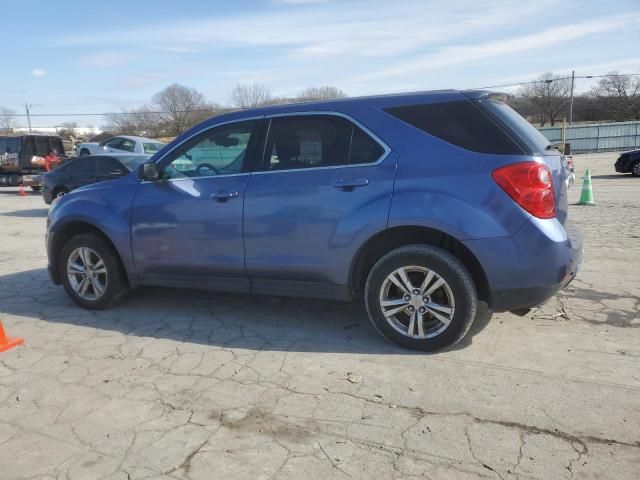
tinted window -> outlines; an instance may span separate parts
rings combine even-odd
[[[384,151],[383,147],[358,127],[354,125],[354,127],[351,141],[349,163],[352,164],[356,164],[371,163],[376,161],[380,158]]]
[[[480,100],[479,103],[482,107],[486,108],[500,119],[530,146],[535,153],[544,153],[546,148],[550,142],[544,135],[513,109],[501,101],[491,100]],[[557,153],[549,152],[554,155]]]
[[[40,156],[45,156],[51,151],[49,143],[49,137],[37,136],[35,138],[35,155]]]
[[[179,147],[168,155],[162,163],[168,162],[164,174],[165,178],[177,178],[211,176],[237,174],[244,171],[245,159],[252,138],[256,123],[255,121],[246,121],[212,128],[196,136]]]
[[[0,138],[0,154],[11,153],[17,153],[19,148],[19,138]]]
[[[114,159],[109,157],[97,157],[97,175],[108,175],[117,171],[123,174],[129,173],[128,171],[121,163]]]
[[[311,168],[373,162],[379,159],[384,150],[380,145],[351,122],[345,118],[333,115],[306,115],[272,118],[265,150],[265,156],[263,166],[264,170],[281,170]]]
[[[81,158],[76,160],[68,166],[68,172],[73,175],[94,175],[96,171],[96,158]]]
[[[499,154],[520,154],[524,152],[513,139],[478,107],[470,101],[449,102],[415,105],[387,108],[386,112],[407,123],[427,133],[435,136],[447,142],[466,149],[482,153]]]

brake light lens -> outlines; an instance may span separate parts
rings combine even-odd
[[[531,161],[509,164],[492,171],[492,178],[517,204],[533,216],[544,219],[556,218],[556,207],[552,176],[548,167],[543,164]]]

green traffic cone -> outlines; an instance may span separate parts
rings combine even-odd
[[[590,169],[587,169],[583,178],[583,182],[581,194],[578,205],[591,205],[591,206],[595,205],[592,189]]]

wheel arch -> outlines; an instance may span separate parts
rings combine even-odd
[[[59,273],[58,259],[64,245],[72,238],[81,234],[92,233],[97,235],[107,242],[115,254],[122,272],[124,273],[123,278],[126,279],[129,288],[133,287],[133,282],[122,260],[122,256],[116,247],[114,243],[102,229],[89,222],[81,220],[74,220],[68,222],[56,229],[55,234],[51,248],[51,258],[57,260],[50,265],[53,270],[53,274],[56,279],[60,280],[61,271]]]
[[[397,226],[379,232],[368,239],[359,249],[351,264],[349,275],[349,288],[353,296],[361,296],[364,290],[364,286],[369,272],[376,262],[389,251],[402,246],[412,244],[426,244],[441,248],[452,254],[462,262],[469,271],[474,281],[480,299],[491,303],[489,284],[483,268],[473,253],[461,242],[446,232],[432,228],[421,226]]]

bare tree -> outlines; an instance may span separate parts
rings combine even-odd
[[[211,116],[220,107],[207,102],[203,94],[192,88],[175,83],[167,87],[163,90],[152,97],[152,104],[159,112],[160,119],[166,131],[169,135],[178,135],[200,121]]]
[[[548,120],[552,127],[561,118],[563,113],[567,111],[571,86],[570,80],[553,74],[549,72],[544,74],[539,77],[532,83],[523,87],[520,92],[520,95],[527,98],[531,103],[534,115],[538,117],[541,127],[545,125]]]
[[[640,120],[640,78],[620,75],[615,71],[607,74],[592,91],[592,94],[608,107],[609,112],[613,118],[619,121],[630,120]]]
[[[16,112],[13,110],[8,108],[0,107],[0,129],[5,129],[10,131],[14,128],[15,124],[15,118]]]
[[[129,110],[124,110],[118,113],[113,113],[105,115],[106,123],[106,130],[119,134],[137,135],[151,137],[161,136],[163,132],[163,128],[162,121],[159,114],[154,111],[154,107],[147,105]]]
[[[346,93],[340,89],[336,87],[330,86],[322,86],[320,87],[310,87],[304,90],[298,95],[297,99],[303,101],[312,101],[317,100],[332,99],[343,98],[347,97]]]
[[[78,139],[78,126],[77,122],[67,122],[61,124],[57,131],[58,135],[64,140],[67,140],[71,142],[76,142]]]
[[[238,84],[232,91],[230,96],[234,106],[245,109],[248,108],[253,108],[272,104],[273,100],[271,92],[269,88],[262,84],[254,83],[253,84],[247,85]]]

